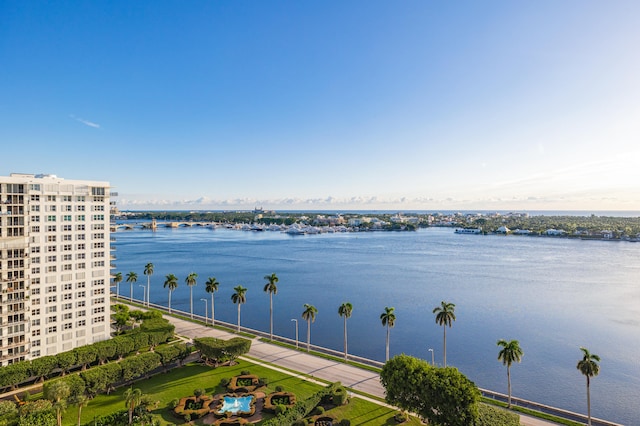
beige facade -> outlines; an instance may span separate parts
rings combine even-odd
[[[12,174],[0,180],[0,366],[43,356],[56,354],[110,337],[109,281],[110,275],[110,187],[108,182],[68,180],[49,175]]]

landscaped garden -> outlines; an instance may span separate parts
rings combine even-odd
[[[265,394],[275,393],[277,388],[293,393],[298,401],[305,400],[323,389],[323,387],[246,361],[240,361],[236,366],[213,368],[195,363],[135,383],[134,387],[141,390],[142,394],[153,402],[149,407],[151,412],[159,421],[161,426],[176,425],[206,425],[205,421],[212,421],[208,416],[193,420],[189,423],[178,417],[170,407],[173,401],[185,397],[193,397],[195,387],[204,390],[203,395],[225,394],[228,388],[221,384],[247,370],[259,377],[269,377],[269,384],[262,389]],[[330,415],[339,422],[342,419],[358,419],[356,424],[384,425],[395,424],[394,415],[398,412],[354,397],[348,404],[327,410],[319,407],[308,418],[319,417],[319,411],[323,411],[322,416],[326,417]],[[81,412],[81,424],[93,425],[95,419],[123,410],[124,406],[123,394],[130,388],[121,388],[108,395],[98,394]],[[76,425],[78,408],[74,405],[70,405],[64,414],[63,425]],[[224,420],[223,424],[236,424],[245,423],[234,416]],[[276,415],[271,413],[263,413],[263,419],[258,424],[265,423]],[[408,425],[420,425],[416,419],[410,419]]]

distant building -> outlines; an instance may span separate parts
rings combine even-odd
[[[110,187],[108,182],[67,180],[51,175],[13,174],[0,180],[0,366],[48,355],[52,355],[110,337],[110,302],[109,297],[110,275]]]

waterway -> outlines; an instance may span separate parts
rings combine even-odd
[[[318,308],[317,320],[311,324],[311,343],[343,351],[343,319],[337,314],[340,304],[349,300],[353,305],[352,317],[348,320],[349,353],[384,361],[386,330],[379,319],[386,306],[394,307],[397,319],[391,331],[390,355],[404,353],[430,360],[433,348],[436,363],[442,363],[443,329],[436,324],[432,310],[444,300],[455,304],[456,320],[447,332],[447,364],[458,368],[480,387],[507,393],[506,368],[497,359],[497,339],[518,339],[525,353],[521,363],[512,365],[512,395],[586,414],[586,380],[576,368],[583,346],[602,358],[600,374],[591,381],[592,416],[629,425],[640,424],[640,305],[640,243],[593,241],[540,237],[457,235],[450,228],[434,228],[411,232],[352,233],[293,236],[277,232],[256,232],[196,227],[192,228],[118,231],[115,235],[116,272],[138,272],[138,282],[133,285],[134,298],[143,299],[144,265],[151,261],[156,269],[151,279],[151,302],[167,305],[169,295],[163,285],[166,274],[174,274],[181,280],[172,297],[172,307],[189,312],[189,289],[183,280],[191,271],[198,274],[197,286],[193,288],[194,312],[205,315],[205,280],[213,276],[222,284],[215,296],[215,318],[231,323],[237,322],[237,307],[230,300],[233,289],[238,283],[247,288],[247,302],[241,308],[241,325],[269,331],[269,295],[263,291],[265,276],[275,272],[280,279],[274,303],[274,334],[295,338],[295,323],[290,319],[298,319],[300,341],[306,341],[306,323],[300,318],[306,302]],[[128,296],[131,287],[125,281],[119,285],[121,293]]]

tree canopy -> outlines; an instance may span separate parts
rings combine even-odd
[[[480,398],[480,392],[474,383],[456,369],[451,367],[437,368],[430,365],[425,361],[406,355],[398,355],[387,361],[381,372],[381,381],[386,391],[386,401],[403,409],[416,413],[431,424],[451,426],[463,426],[474,424],[478,417],[478,402]]]

